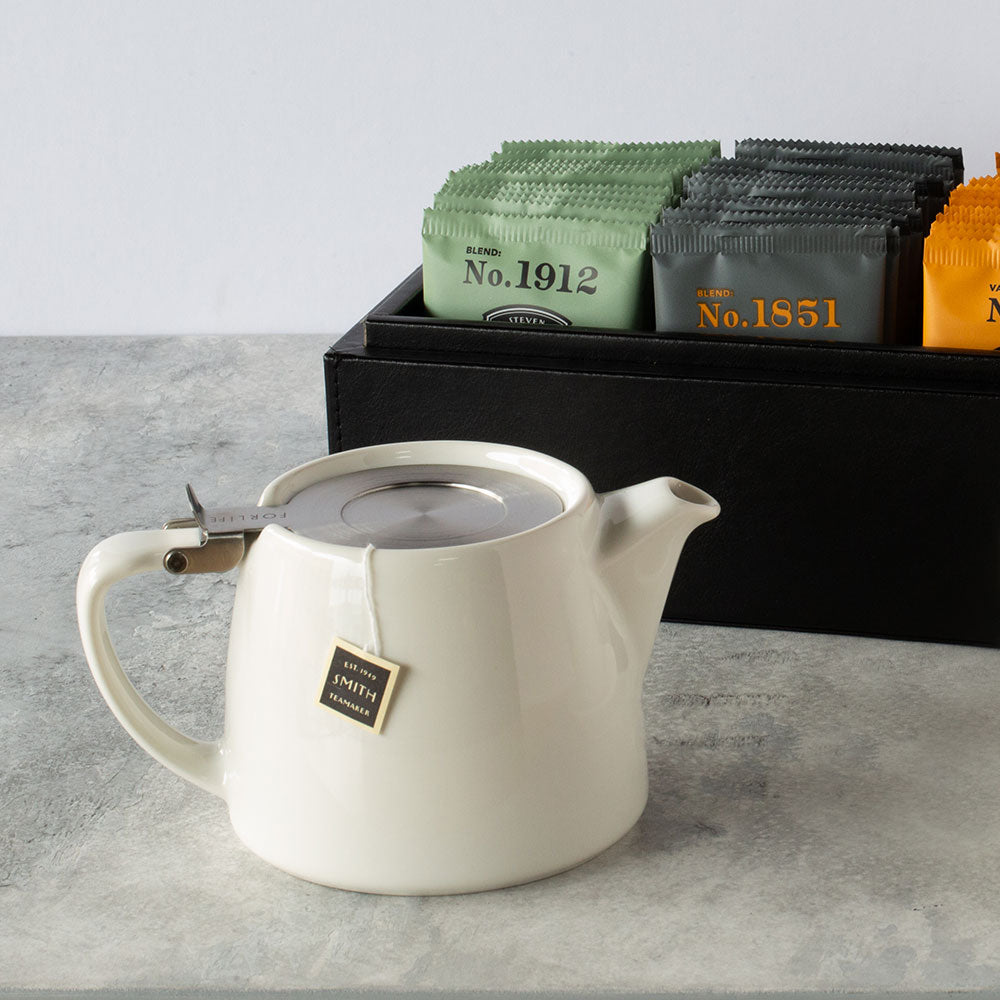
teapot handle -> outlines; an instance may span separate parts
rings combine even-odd
[[[112,584],[132,576],[162,568],[167,552],[182,547],[196,548],[201,542],[200,528],[166,528],[161,530],[129,532],[115,535],[98,544],[85,559],[78,578],[76,595],[79,628],[87,661],[101,694],[121,724],[139,745],[158,761],[192,783],[222,797],[224,768],[221,742],[196,740],[183,734],[168,724],[146,703],[125,674],[110,639],[105,612],[105,597]]]

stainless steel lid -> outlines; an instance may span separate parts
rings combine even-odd
[[[207,540],[229,539],[258,532],[269,524],[277,524],[315,540],[350,546],[386,548],[422,548],[465,544],[496,539],[537,527],[561,513],[564,508],[560,495],[542,482],[519,473],[486,467],[446,464],[387,466],[350,472],[306,486],[283,505],[271,506],[204,508],[189,485],[188,494],[196,524],[202,528]],[[182,520],[168,524],[175,527],[189,522]]]
[[[421,548],[467,544],[500,538],[539,526],[564,511],[562,500],[554,490],[531,477],[487,467],[436,464],[380,467],[345,474],[306,487],[288,501],[286,527],[316,540],[351,546],[386,548]]]

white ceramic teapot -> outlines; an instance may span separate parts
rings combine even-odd
[[[459,441],[432,441],[370,447],[333,455],[294,469],[269,484],[255,509],[207,511],[194,501],[195,519],[158,530],[118,534],[95,546],[82,567],[77,590],[79,623],[87,659],[100,690],[118,719],[144,749],[176,773],[226,800],[237,835],[258,855],[296,876],[341,888],[397,894],[453,893],[513,885],[565,870],[597,854],[627,832],[644,809],[648,788],[640,689],[677,559],[689,531],[719,514],[717,501],[690,485],[666,477],[600,496],[574,468],[542,454],[504,445]],[[105,594],[116,580],[163,567],[175,573],[224,569],[239,566],[227,667],[224,735],[206,742],[179,733],[150,709],[126,677],[110,642],[104,611]]]

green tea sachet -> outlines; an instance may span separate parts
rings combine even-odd
[[[553,157],[582,156],[620,160],[630,158],[689,160],[701,162],[721,155],[721,146],[719,140],[704,140],[622,143],[580,140],[520,140],[516,141],[503,141],[499,153],[493,153],[493,159],[506,158],[519,158],[523,159]]]
[[[450,174],[446,185],[488,180],[492,178],[503,181],[518,181],[528,184],[556,183],[573,184],[622,184],[657,187],[662,191],[662,204],[670,204],[680,192],[685,174],[691,171],[690,165],[667,162],[654,162],[638,159],[623,162],[580,157],[544,159],[498,159],[462,168]]]
[[[435,195],[433,208],[510,215],[606,219],[610,221],[644,221],[650,224],[658,219],[663,205],[663,190],[654,186],[622,184],[525,183],[505,180],[500,182],[447,184]]]
[[[677,201],[683,178],[718,151],[718,142],[613,144],[609,143],[541,141],[507,144],[489,160],[451,172],[423,218],[424,304],[431,314],[448,318],[527,324],[579,325],[619,329],[649,329],[653,322],[647,233],[664,207]]]
[[[648,224],[641,222],[628,223],[544,217],[526,217],[426,209],[423,228],[424,303],[430,314],[461,320],[496,321],[524,325],[584,326],[623,329],[645,328],[650,324],[649,293]]]

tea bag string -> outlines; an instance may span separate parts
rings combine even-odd
[[[362,563],[364,579],[364,587],[365,603],[369,620],[370,642],[365,646],[366,651],[381,658],[381,640],[373,593],[373,555],[375,551],[375,546],[369,543],[364,550]]]

